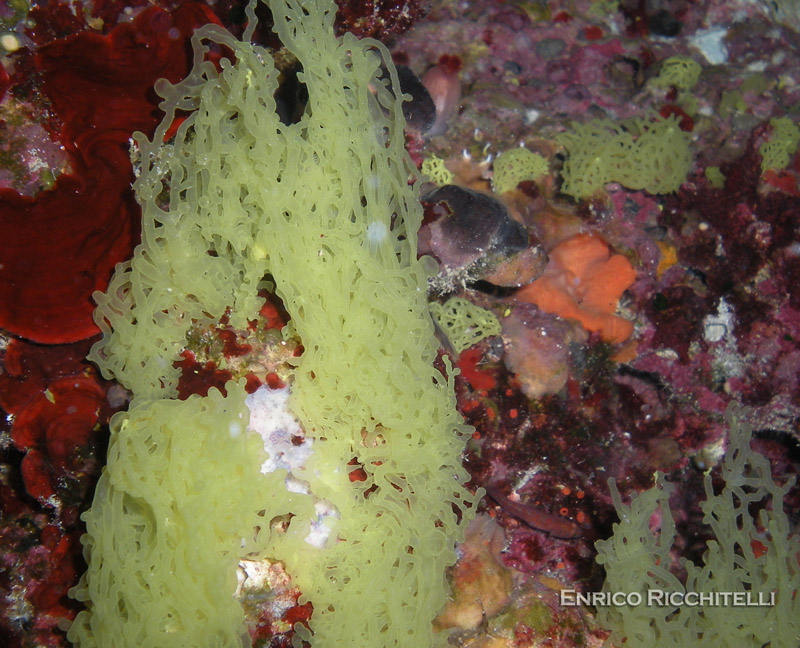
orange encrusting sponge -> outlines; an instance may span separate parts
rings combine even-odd
[[[516,295],[517,299],[535,304],[542,310],[562,317],[577,320],[587,331],[599,333],[603,340],[615,343],[624,342],[633,332],[633,323],[615,315],[617,303],[622,294],[635,281],[635,271],[627,259],[620,254],[611,255],[607,244],[599,237],[589,234],[577,234],[558,244],[550,253],[549,261],[541,277],[519,290]]]

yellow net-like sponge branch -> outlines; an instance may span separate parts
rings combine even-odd
[[[194,34],[195,62],[188,79],[174,85],[162,81],[157,87],[165,117],[152,139],[135,135],[144,165],[134,187],[143,210],[142,241],[130,262],[119,268],[106,293],[98,294],[97,320],[104,333],[91,355],[103,372],[133,390],[135,407],[175,398],[178,373],[174,367],[191,325],[215,323],[229,307],[231,325],[243,327],[255,318],[262,301],[256,293],[268,273],[305,348],[292,377],[290,407],[314,442],[312,458],[297,477],[339,513],[326,546],[319,550],[289,535],[272,538],[265,551],[283,561],[294,582],[314,605],[310,628],[296,627],[298,635],[318,646],[425,646],[445,644],[446,635],[434,635],[431,621],[448,596],[445,568],[456,560],[455,548],[478,500],[461,486],[469,477],[460,462],[464,441],[471,431],[456,410],[451,367],[444,374],[434,367],[438,346],[425,294],[432,260],[417,260],[416,236],[422,217],[417,187],[408,181],[416,172],[404,147],[402,100],[397,74],[387,49],[375,40],[333,35],[333,1],[273,0],[270,5],[278,37],[303,67],[299,79],[308,89],[308,105],[297,123],[283,124],[273,100],[279,78],[269,53],[214,26],[204,26]],[[233,60],[221,59],[219,69],[203,58],[209,48],[233,52]],[[185,117],[170,144],[162,143],[177,114]],[[355,458],[366,480],[350,482],[348,465]]]

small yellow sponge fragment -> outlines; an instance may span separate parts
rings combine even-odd
[[[723,189],[725,182],[725,177],[718,166],[710,166],[705,168],[704,175],[709,184],[716,189]]]
[[[791,157],[795,152],[800,138],[800,129],[787,117],[770,119],[771,130],[770,139],[760,145],[758,151],[762,158],[761,167],[762,173],[770,169],[777,170],[783,169],[789,164]]]
[[[682,90],[689,90],[693,88],[697,81],[702,70],[701,66],[696,62],[690,58],[679,56],[674,56],[663,61],[659,75],[649,82],[656,87],[668,87],[672,86]]]
[[[497,193],[503,193],[514,189],[521,181],[534,180],[549,173],[549,165],[547,159],[522,147],[511,149],[500,154],[494,162],[493,169],[492,188]]]
[[[478,306],[463,298],[453,297],[443,304],[434,303],[430,305],[431,314],[457,354],[486,338],[495,335],[499,335],[501,330],[500,323],[492,312]]]
[[[443,160],[437,156],[433,155],[423,160],[421,167],[421,172],[427,176],[435,185],[442,186],[452,183],[454,176],[452,172],[446,167]]]

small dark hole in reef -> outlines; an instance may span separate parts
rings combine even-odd
[[[474,282],[469,283],[468,287],[474,290],[499,298],[503,298],[511,296],[519,288],[513,287],[498,286],[485,280],[479,280]]]
[[[309,98],[306,85],[299,80],[298,75],[302,70],[302,66],[298,63],[282,70],[279,86],[274,95],[276,103],[276,111],[281,122],[287,126],[299,122],[305,111]]]
[[[797,439],[789,432],[782,430],[768,428],[753,431],[753,438],[755,439],[778,444],[784,447],[790,460],[795,463],[800,463],[800,440]]]
[[[247,19],[245,11],[243,5],[235,5],[231,7],[228,13],[227,22],[237,25],[244,25]]]
[[[653,308],[659,312],[665,310],[668,306],[668,301],[665,295],[661,293],[656,293],[653,299]]]

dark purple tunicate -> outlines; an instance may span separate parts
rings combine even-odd
[[[436,118],[436,110],[435,105],[428,91],[411,69],[406,66],[398,65],[397,69],[401,91],[411,96],[411,100],[403,102],[402,109],[408,127],[421,133],[427,132],[432,126]]]
[[[510,218],[505,207],[492,197],[453,185],[438,188],[421,199],[426,210],[441,214],[435,221],[423,227],[420,233],[420,252],[433,254],[444,266],[452,268],[466,267],[487,255],[507,257],[523,250],[528,246],[528,234],[523,226]]]

